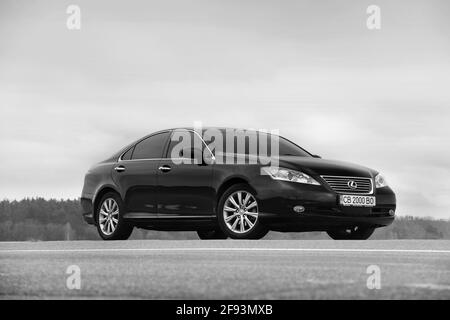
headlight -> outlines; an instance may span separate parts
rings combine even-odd
[[[380,174],[377,174],[375,178],[375,182],[376,188],[380,188],[383,187],[388,186],[387,182],[384,177]]]
[[[283,168],[273,167],[263,167],[262,169],[265,173],[269,175],[275,180],[279,180],[299,183],[317,185],[321,184],[308,175],[302,172]]]

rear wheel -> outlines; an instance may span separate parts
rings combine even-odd
[[[98,207],[96,216],[97,222],[97,229],[103,240],[127,240],[133,231],[133,226],[125,222],[123,218],[123,205],[120,196],[115,193],[110,192],[103,196]]]
[[[332,239],[337,240],[365,240],[369,238],[373,233],[375,229],[376,228],[367,228],[356,226],[353,227],[344,229],[332,230],[327,231],[327,233]]]
[[[259,209],[257,200],[251,188],[245,184],[239,184],[232,186],[224,192],[219,201],[217,213],[219,225],[223,232],[230,237],[234,239],[259,239],[263,237],[268,233],[268,229],[263,225],[261,223],[259,217]]]
[[[205,240],[213,240],[226,239],[229,237],[219,229],[215,230],[201,230],[197,231],[197,233],[200,239]]]

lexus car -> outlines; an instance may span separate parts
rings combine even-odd
[[[200,239],[261,239],[271,230],[281,232],[297,232],[320,231],[327,232],[332,239],[368,239],[376,228],[386,226],[394,221],[396,206],[396,197],[383,176],[375,170],[359,165],[333,160],[327,160],[309,152],[286,138],[266,132],[225,128],[177,128],[159,131],[146,136],[128,145],[105,160],[93,166],[86,174],[81,199],[83,217],[87,223],[95,225],[101,238],[105,240],[121,240],[129,238],[134,228],[167,231],[196,231]]]

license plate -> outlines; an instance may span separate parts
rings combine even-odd
[[[340,204],[344,206],[348,206],[367,207],[372,207],[376,205],[376,198],[373,196],[369,196],[349,195],[341,195],[340,198]]]

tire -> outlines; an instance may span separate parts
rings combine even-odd
[[[365,240],[369,238],[373,233],[375,229],[376,228],[366,228],[355,226],[356,227],[346,228],[348,229],[331,230],[327,231],[327,233],[332,239],[337,240]]]
[[[265,226],[261,224],[259,217],[258,204],[253,190],[246,184],[236,184],[227,189],[220,198],[217,209],[217,216],[219,225],[223,233],[233,239],[262,239],[269,231]]]
[[[219,229],[216,230],[198,230],[197,233],[200,239],[205,240],[219,240],[226,239],[229,237]]]
[[[124,209],[123,203],[119,195],[110,191],[102,197],[96,213],[97,230],[100,236],[104,240],[127,240],[133,231],[133,226],[124,221],[123,217]]]

